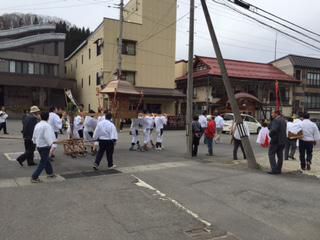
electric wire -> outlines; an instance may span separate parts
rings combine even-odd
[[[320,48],[314,45],[299,38],[293,35],[279,29],[264,22],[258,19],[243,12],[224,3],[216,1],[217,0],[211,0],[216,3],[227,7],[238,13],[247,17],[254,20],[255,21],[265,26],[267,26],[272,29],[289,37],[293,39],[317,50],[320,51]]]

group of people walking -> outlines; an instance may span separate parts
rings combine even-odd
[[[197,116],[197,115],[193,117],[192,126],[192,155],[193,157],[197,156],[198,152],[198,145],[199,147],[201,137],[204,136],[204,142],[208,147],[208,151],[207,155],[209,156],[213,156],[213,142],[218,143],[220,142],[220,138],[222,133],[224,124],[224,120],[220,114],[219,114],[215,117],[212,115],[207,115],[207,111],[205,111],[199,116]]]
[[[130,130],[130,135],[132,136],[131,145],[129,149],[131,151],[136,150],[143,151],[147,151],[151,148],[156,149],[154,150],[161,151],[163,148],[163,140],[164,128],[167,123],[167,114],[147,114],[139,113],[137,118],[132,119]],[[142,132],[143,139],[139,138],[141,130]],[[155,128],[155,138],[153,134]],[[140,142],[143,142],[143,146],[141,146]]]
[[[313,153],[313,149],[316,144],[320,139],[320,135],[319,130],[316,124],[310,120],[310,114],[308,113],[300,114],[299,118],[294,121],[292,117],[287,120],[283,117],[279,111],[272,112],[273,119],[270,125],[270,130],[269,134],[270,140],[270,144],[268,153],[270,164],[271,169],[270,174],[281,174],[282,170],[283,160],[296,159],[294,157],[297,146],[299,147],[299,157],[301,170],[311,170],[312,161]]]
[[[32,173],[31,182],[34,183],[42,182],[39,177],[43,170],[45,170],[48,178],[53,178],[57,176],[53,173],[51,162],[55,156],[55,151],[57,147],[57,141],[58,135],[63,126],[63,122],[66,117],[64,113],[59,115],[56,107],[51,107],[48,112],[43,112],[36,106],[32,106],[28,112],[24,115],[22,120],[23,126],[22,132],[24,140],[25,152],[16,159],[20,166],[23,166],[25,161],[27,161],[28,166],[37,166],[36,170]],[[85,117],[83,113],[79,113],[75,118],[73,123],[74,127],[73,134],[79,137],[83,137],[88,140],[95,139],[93,142],[100,146],[94,162],[93,168],[97,171],[104,153],[106,153],[108,165],[109,168],[114,168],[113,157],[114,146],[118,138],[116,128],[112,121],[111,113],[107,112],[102,116],[92,116],[92,111]],[[41,158],[39,164],[35,163],[34,158],[34,152],[37,148]]]

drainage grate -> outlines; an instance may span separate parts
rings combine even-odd
[[[121,171],[115,169],[112,169],[108,170],[94,171],[88,172],[70,173],[66,174],[62,174],[60,175],[66,179],[84,178],[85,177],[92,177],[104,175],[108,175],[117,174],[121,173]]]

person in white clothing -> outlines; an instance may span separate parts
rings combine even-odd
[[[288,119],[287,126],[287,141],[285,147],[285,160],[289,160],[289,158],[293,159],[293,160],[295,159],[294,156],[297,146],[297,139],[299,138],[299,134],[302,134],[301,122],[293,122],[293,118],[289,117]]]
[[[155,124],[157,137],[156,142],[156,150],[162,150],[163,134],[164,127],[167,123],[167,120],[166,115],[159,115],[155,117]]]
[[[49,112],[49,117],[48,122],[51,126],[55,134],[56,139],[58,138],[58,134],[62,128],[62,120],[57,113],[57,108],[53,106],[54,107],[50,107]],[[52,144],[52,145],[49,156],[51,157],[51,159],[55,157],[55,153],[57,146],[57,144]]]
[[[98,123],[93,135],[93,139],[98,140],[99,142],[99,148],[93,167],[94,170],[98,170],[101,161],[104,153],[106,152],[106,155],[108,164],[108,168],[114,168],[117,166],[113,164],[113,157],[114,147],[118,138],[118,134],[115,126],[111,121],[112,117],[112,113],[107,113],[105,116],[105,120],[103,120]]]
[[[4,134],[8,134],[7,129],[6,120],[7,122],[8,114],[7,115],[6,110],[4,106],[3,106],[0,111],[0,132],[3,128]]]
[[[198,122],[200,123],[201,129],[201,133],[200,140],[205,131],[207,127],[208,122],[207,119],[207,111],[203,111],[203,113],[199,115],[199,119]],[[204,137],[204,142],[206,145],[205,139]]]
[[[224,124],[224,120],[219,112],[215,118],[217,133],[215,138],[215,142],[217,143],[220,142],[221,135],[223,130]]]
[[[97,125],[98,120],[94,117],[95,112],[93,110],[89,110],[89,115],[85,116],[84,122],[83,126],[84,125],[83,135],[85,142],[86,140],[91,147],[91,151],[93,155],[95,153],[95,149],[93,139],[93,134],[95,129]]]
[[[74,119],[73,128],[73,133],[74,137],[79,138],[83,138],[83,127],[84,129],[83,123],[84,119],[83,118],[79,113]]]
[[[239,125],[234,122],[231,128],[232,129],[231,133],[233,137],[234,148],[233,151],[233,160],[238,160],[237,153],[239,147],[239,145],[241,149],[243,154],[243,158],[246,159],[246,155],[243,147],[241,139],[241,135],[239,131],[241,125]],[[243,133],[249,137],[250,135],[250,133],[248,125],[244,122],[243,121],[243,125],[244,129],[242,129]]]
[[[47,177],[55,177],[55,174],[53,174],[53,170],[50,162],[49,153],[52,145],[56,139],[54,132],[50,124],[47,122],[49,118],[49,114],[48,112],[45,112],[41,113],[41,121],[35,126],[32,138],[32,140],[36,146],[41,158],[40,162],[37,168],[32,175],[31,180],[32,183],[38,183],[42,181],[39,178],[40,175],[45,168],[46,174],[47,172]]]
[[[311,170],[312,158],[313,150],[313,146],[317,144],[315,143],[320,140],[320,135],[319,130],[316,124],[311,121],[310,120],[310,115],[306,112],[303,117],[304,118],[302,122],[300,123],[302,130],[303,134],[303,138],[299,140],[300,165],[302,170]]]
[[[130,133],[132,137],[131,143],[131,147],[129,149],[130,151],[134,151],[135,149],[135,145],[137,145],[137,150],[141,150],[139,139],[139,129],[142,124],[143,120],[143,116],[142,114],[138,114],[138,118],[136,118],[132,119],[132,121],[130,129]]]
[[[151,131],[153,128],[154,124],[154,120],[152,116],[150,115],[145,115],[144,119],[143,120],[142,124],[144,135],[144,143],[143,150],[148,151],[148,144],[150,143],[151,137]]]
[[[270,139],[268,125],[265,121],[262,123],[262,127],[261,130],[260,130],[256,141],[260,146],[264,148],[268,148],[270,144]]]

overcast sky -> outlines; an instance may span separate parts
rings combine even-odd
[[[253,21],[223,6],[216,4],[212,0],[208,0],[208,6],[211,13],[222,51],[224,57],[230,59],[247,60],[261,62],[269,62],[274,60],[275,52],[275,42],[277,34],[277,58],[289,54],[294,54],[317,57],[320,57],[320,51],[300,44],[280,33],[276,34],[276,31]],[[111,7],[116,3],[120,3],[120,0],[10,0],[0,0],[0,14],[16,12],[31,13],[60,17],[80,27],[88,27],[93,31],[101,22],[103,17],[118,18],[119,14],[119,10]],[[310,0],[306,1],[296,0],[246,0],[250,3],[320,34],[319,14],[320,4],[319,0]],[[202,11],[200,0],[196,0],[197,10],[196,8],[195,37],[195,54],[206,56],[214,56],[214,53]],[[188,55],[188,30],[189,24],[188,15],[177,22],[177,44],[176,59],[186,59]],[[177,19],[189,12],[189,0],[178,0],[177,15]],[[320,48],[320,44],[316,42],[308,40],[312,44]],[[306,39],[292,32],[292,34],[302,39]],[[315,38],[320,41],[320,36],[312,36]],[[264,18],[263,22],[269,23]],[[216,0],[222,2],[227,0]],[[283,27],[276,26],[282,30]]]

